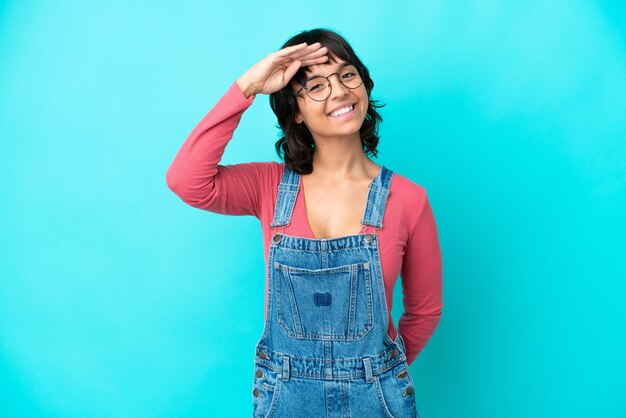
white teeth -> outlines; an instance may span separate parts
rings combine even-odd
[[[333,112],[329,115],[332,117],[338,116],[349,112],[353,109],[354,105],[352,105],[347,107],[346,107]]]

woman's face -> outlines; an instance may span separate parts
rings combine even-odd
[[[303,89],[297,97],[298,111],[295,121],[306,125],[314,137],[337,137],[349,135],[359,132],[365,118],[369,103],[367,92],[363,83],[359,87],[352,89],[345,87],[339,80],[339,74],[330,76],[330,82],[332,89],[328,98],[324,101],[316,101],[311,99]],[[341,67],[346,62],[333,55],[337,63],[330,63],[318,64],[308,67],[307,78],[317,75],[326,76],[339,72]],[[353,110],[340,115],[330,115],[333,111],[353,106]],[[291,90],[295,93],[302,87],[294,83]]]

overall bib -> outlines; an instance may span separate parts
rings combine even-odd
[[[395,342],[387,334],[389,320],[379,252],[379,241],[374,228],[381,228],[393,172],[382,165],[378,176],[370,183],[365,211],[361,223],[364,227],[371,226],[375,232],[328,239],[313,239],[286,235],[283,230],[289,225],[299,188],[300,174],[286,167],[278,189],[275,212],[271,227],[284,227],[280,234],[274,228],[270,247],[268,265],[268,296],[264,329],[256,348],[253,394],[254,417],[327,417],[418,417],[412,380],[406,359],[404,343],[398,332]]]

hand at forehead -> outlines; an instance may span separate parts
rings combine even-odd
[[[341,65],[345,63],[343,59],[331,54],[330,58],[327,62],[304,67],[306,76],[309,77],[313,75],[324,75],[329,74],[337,70]]]

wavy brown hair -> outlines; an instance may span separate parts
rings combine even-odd
[[[282,89],[269,95],[270,105],[278,120],[277,128],[281,130],[279,134],[280,138],[275,145],[276,151],[279,157],[284,159],[286,166],[301,174],[310,174],[313,170],[313,156],[315,152],[315,144],[311,133],[304,123],[299,124],[294,121],[298,111],[296,98],[291,89],[292,82],[302,84],[306,78],[308,67],[301,67],[288,84]],[[301,32],[286,41],[282,48],[300,44],[305,42],[309,45],[318,42],[328,48],[328,62],[336,63],[332,55],[356,66],[362,79],[369,99],[369,103],[365,118],[360,129],[361,142],[365,153],[377,157],[378,152],[377,147],[379,139],[378,132],[378,126],[383,119],[376,109],[384,106],[371,98],[371,94],[374,84],[366,67],[357,56],[346,40],[340,34],[328,29],[319,28]]]

